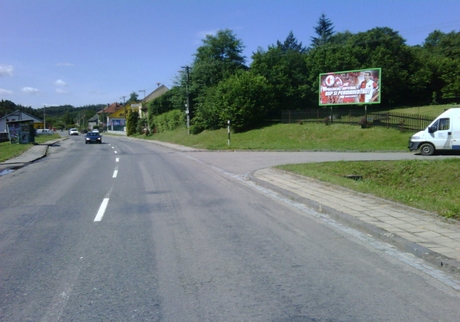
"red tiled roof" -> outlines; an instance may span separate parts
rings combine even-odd
[[[111,114],[117,111],[123,107],[123,106],[117,103],[112,103],[112,104],[97,113],[102,113]]]

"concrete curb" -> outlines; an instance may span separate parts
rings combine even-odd
[[[37,144],[33,146],[28,150],[21,155],[17,157],[0,163],[0,171],[3,171],[5,169],[17,169],[31,163],[44,157],[47,155],[48,149],[49,147],[54,145],[61,141],[66,140],[65,139],[58,139],[46,142],[41,144]]]

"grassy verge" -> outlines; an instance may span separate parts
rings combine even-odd
[[[2,162],[16,157],[20,155],[29,149],[34,145],[32,144],[12,144],[9,142],[2,142],[0,145],[0,162]],[[59,134],[47,134],[45,135],[39,135],[35,137],[35,142],[39,144],[47,141],[56,139],[60,138]]]
[[[460,203],[458,197],[460,193],[460,187],[458,183],[460,179],[460,158],[436,160],[427,161],[421,160],[387,161],[328,162],[277,166],[277,168],[314,178],[361,192],[375,195],[379,197],[436,213],[447,218],[460,219]],[[348,175],[359,175],[364,179],[356,181],[344,177]]]
[[[306,123],[302,124],[279,124],[243,133],[231,134],[229,146],[227,130],[205,131],[197,135],[187,135],[186,128],[180,128],[175,130],[157,134],[149,137],[139,136],[139,137],[184,145],[199,148],[213,150],[266,150],[289,151],[363,151],[407,151],[407,144],[410,134],[402,133],[397,130],[378,127],[362,129],[358,126],[354,126],[343,124],[326,125],[313,123]]]

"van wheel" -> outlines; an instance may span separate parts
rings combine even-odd
[[[434,153],[435,149],[433,145],[429,143],[425,143],[421,145],[420,150],[421,154],[425,156],[430,156]]]

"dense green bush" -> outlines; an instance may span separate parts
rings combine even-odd
[[[265,77],[249,72],[241,71],[223,81],[216,86],[208,90],[204,103],[199,105],[195,120],[195,126],[200,126],[205,129],[216,129],[225,127],[230,119],[232,130],[238,132],[244,131],[255,127],[261,124],[271,107],[271,102],[273,98],[272,86],[269,85]]]
[[[163,132],[169,130],[173,130],[181,126],[184,126],[185,122],[185,113],[178,110],[173,110],[154,117],[153,119],[153,123],[151,123],[151,128],[155,128],[157,133]]]
[[[139,113],[137,111],[133,111],[131,109],[128,113],[127,126],[127,136],[132,135],[137,133],[137,129],[139,117]]]

